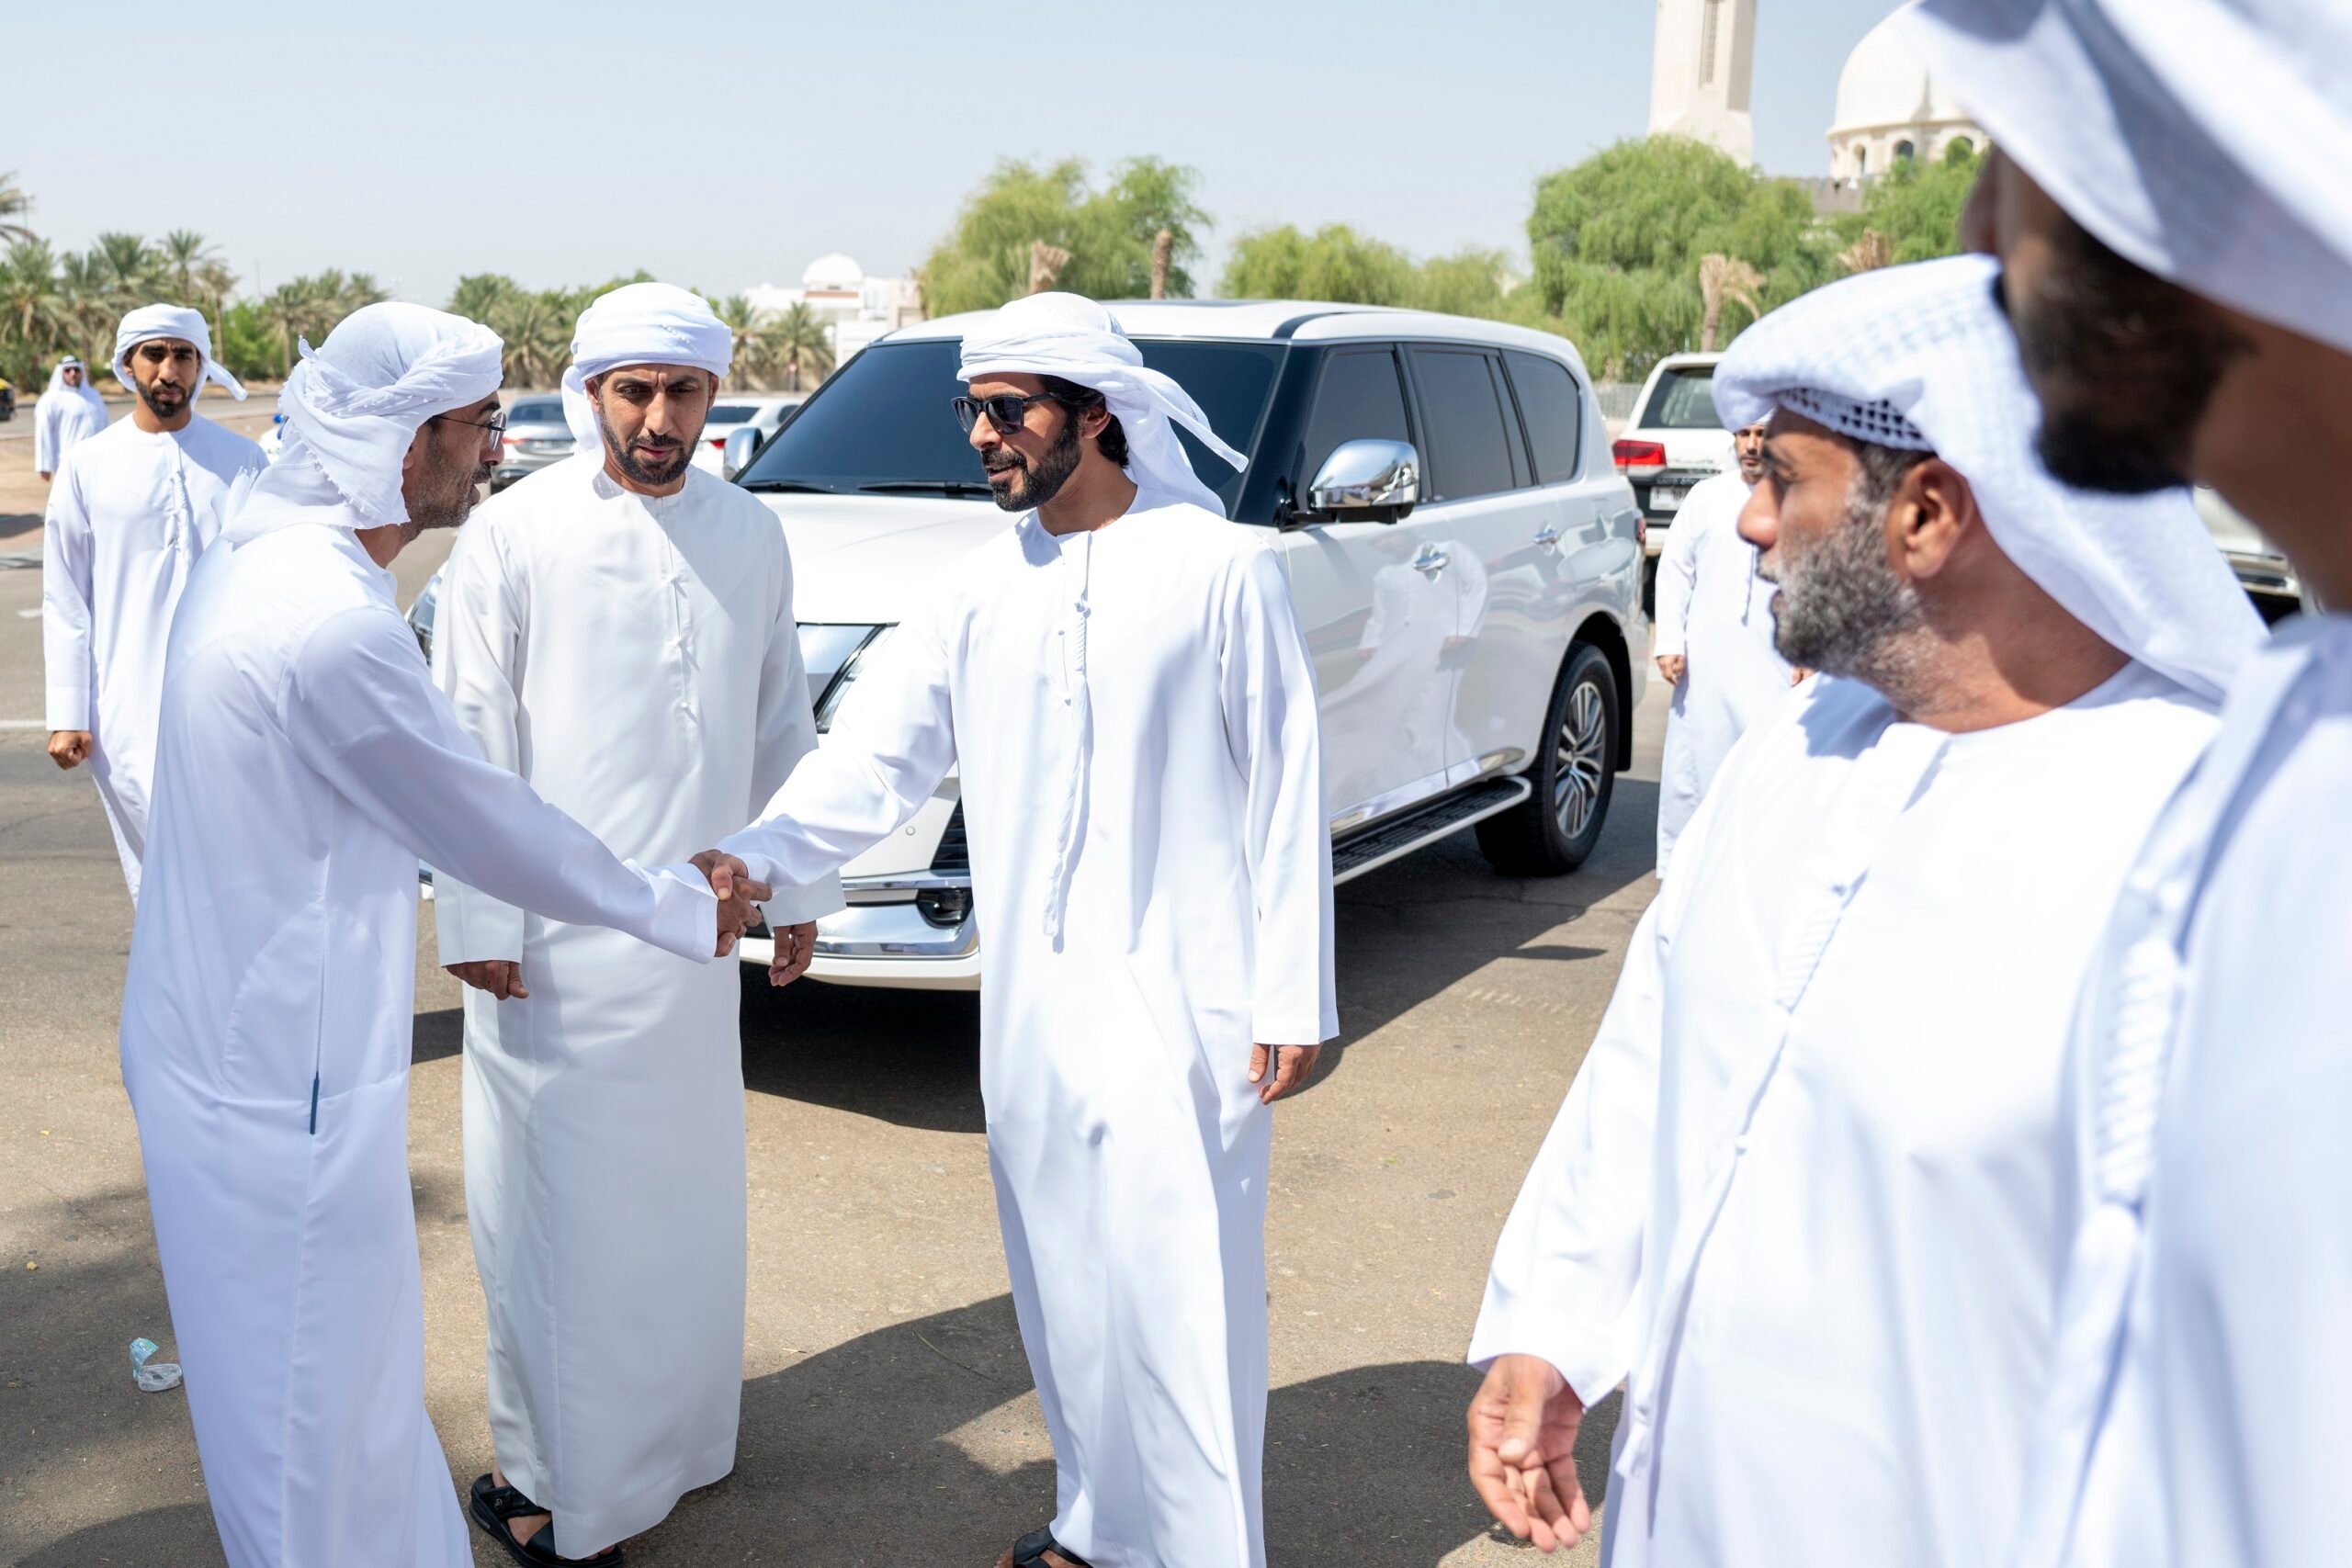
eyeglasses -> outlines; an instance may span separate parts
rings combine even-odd
[[[507,413],[502,409],[487,421],[461,420],[449,413],[432,416],[432,421],[458,423],[481,430],[485,433],[483,439],[485,446],[500,441],[507,426]]]
[[[1025,396],[1002,394],[984,399],[959,396],[953,399],[951,405],[963,430],[968,435],[984,412],[998,434],[1008,434],[1023,427],[1027,408],[1037,401],[1064,401],[1053,392]]]

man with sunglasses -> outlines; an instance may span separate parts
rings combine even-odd
[[[42,577],[48,752],[62,770],[90,761],[134,906],[140,890],[165,644],[174,612],[196,560],[219,534],[232,485],[263,470],[266,461],[258,445],[194,413],[194,402],[208,380],[242,400],[244,389],[211,358],[208,324],[197,310],[158,303],[130,311],[118,327],[113,372],[136,395],[130,415],[75,444],[60,457],[46,510]]]
[[[759,824],[725,842],[761,875],[801,884],[820,878],[911,817],[958,767],[983,945],[981,1088],[1013,1302],[1058,1464],[1055,1515],[998,1559],[1001,1565],[1258,1568],[1264,1562],[1261,1483],[1268,1370],[1263,1226],[1272,1101],[1305,1079],[1336,1025],[1330,942],[1330,871],[1312,673],[1278,560],[1262,532],[1231,525],[1179,442],[1180,426],[1223,464],[1242,465],[1178,384],[1148,367],[1108,310],[1072,295],[1018,299],[964,337],[957,416],[1012,527],[942,574],[943,591],[892,634],[820,749],[797,770]]]
[[[486,1304],[490,1423],[496,1467],[472,1487],[472,1517],[506,1552],[528,1562],[589,1558],[661,1522],[684,1495],[733,1470],[741,1406],[747,1270],[747,1174],[738,976],[656,951],[605,927],[537,919],[487,893],[445,877],[435,888],[440,957],[467,991],[464,1113],[468,1215]],[[752,495],[690,463],[733,348],[732,333],[699,296],[672,285],[643,282],[602,295],[580,317],[562,394],[579,452],[492,497],[464,530],[441,588],[433,648],[435,679],[481,751],[622,852],[650,864],[684,858],[756,813],[817,739],[794,616],[790,554],[774,516]],[[837,880],[782,890],[766,910],[792,976],[808,964],[817,916],[842,907]]]

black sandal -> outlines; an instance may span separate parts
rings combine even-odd
[[[1048,1568],[1044,1555],[1048,1550],[1057,1554],[1072,1568],[1091,1568],[1091,1564],[1057,1542],[1048,1527],[1037,1530],[1023,1538],[1013,1545],[1012,1560],[1012,1568]]]
[[[552,1543],[552,1523],[544,1526],[526,1541],[517,1541],[507,1522],[514,1517],[550,1512],[512,1487],[496,1484],[492,1475],[484,1473],[473,1483],[469,1511],[474,1522],[503,1547],[518,1562],[536,1568],[548,1568],[577,1563],[594,1563],[599,1568],[622,1568],[623,1555],[618,1546],[589,1559],[566,1559],[556,1554]]]

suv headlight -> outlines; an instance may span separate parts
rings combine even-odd
[[[833,716],[866,660],[894,628],[888,626],[801,624],[797,630],[809,684],[816,728],[820,733],[828,732]]]

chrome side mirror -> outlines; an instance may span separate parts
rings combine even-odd
[[[731,481],[752,460],[760,446],[761,433],[753,426],[746,424],[732,429],[725,438],[721,455],[722,477]]]
[[[1419,502],[1419,456],[1409,442],[1380,439],[1358,439],[1342,443],[1329,457],[1308,490],[1308,510],[1317,520],[1396,522],[1408,514]]]

